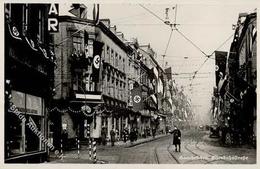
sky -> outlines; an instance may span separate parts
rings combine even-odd
[[[208,55],[212,54],[217,49],[223,51],[229,51],[230,45],[232,41],[234,31],[231,24],[236,24],[239,13],[244,12],[253,12],[256,8],[254,4],[243,5],[237,4],[202,4],[177,4],[177,13],[176,10],[176,4],[145,4],[142,6],[138,4],[113,4],[100,4],[100,18],[109,18],[111,21],[111,25],[116,25],[118,31],[123,32],[126,39],[131,40],[131,38],[138,38],[139,44],[150,44],[157,54],[156,60],[162,65],[163,61],[162,55],[166,52],[165,61],[167,65],[172,67],[172,72],[180,74],[173,77],[179,86],[184,86],[185,92],[191,99],[195,114],[197,119],[205,122],[201,123],[209,123],[209,117],[210,103],[213,92],[213,88],[215,84],[215,66],[214,55],[203,65],[195,79],[192,80],[192,87],[188,86],[191,82],[190,78],[192,74],[186,74],[195,72],[205,60],[205,56],[202,52]],[[169,26],[165,25],[162,21],[146,10],[143,7],[149,10],[160,18],[164,20],[166,16],[165,12],[165,8],[169,8],[168,16],[172,24],[176,20],[178,32],[174,29],[170,39],[171,30]],[[64,14],[68,14],[68,9],[70,9],[70,4],[65,4],[60,7],[60,15]],[[88,17],[92,19],[92,4],[86,4],[88,7]],[[183,37],[179,32],[186,36],[191,42]],[[190,42],[194,43],[199,49],[193,46]],[[169,46],[165,49],[170,38]],[[227,41],[222,47],[221,45],[227,40]]]

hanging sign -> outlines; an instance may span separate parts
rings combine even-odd
[[[52,4],[54,3],[50,4],[48,15],[48,31],[53,33],[54,32],[58,32],[59,30],[59,23],[58,19],[59,13],[59,8],[58,4]]]

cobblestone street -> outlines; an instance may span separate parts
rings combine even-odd
[[[208,133],[204,131],[183,131],[183,135],[181,148],[181,152],[175,152],[174,146],[172,144],[172,135],[162,136],[156,140],[134,146],[130,146],[129,147],[130,143],[117,145],[113,147],[109,145],[107,146],[98,146],[97,153],[98,163],[137,164],[252,164],[256,163],[256,150],[252,148],[246,147],[236,148],[232,148],[217,146],[217,143],[214,143],[214,140],[207,139]],[[50,163],[75,163],[73,162],[82,163],[91,163],[88,154],[87,147],[81,147],[86,150],[80,150],[80,159],[77,158],[77,151],[65,152],[65,156],[63,160],[55,160]]]

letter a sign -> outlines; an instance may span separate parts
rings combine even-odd
[[[49,5],[48,20],[48,31],[52,33],[53,32],[58,32],[59,30],[59,24],[58,20],[59,12],[59,8],[58,4],[53,4],[53,3]]]

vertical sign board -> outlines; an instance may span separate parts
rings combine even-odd
[[[54,33],[59,31],[59,23],[58,19],[59,13],[59,5],[57,4],[51,3],[53,4],[49,4],[48,13],[48,30],[50,33]]]

